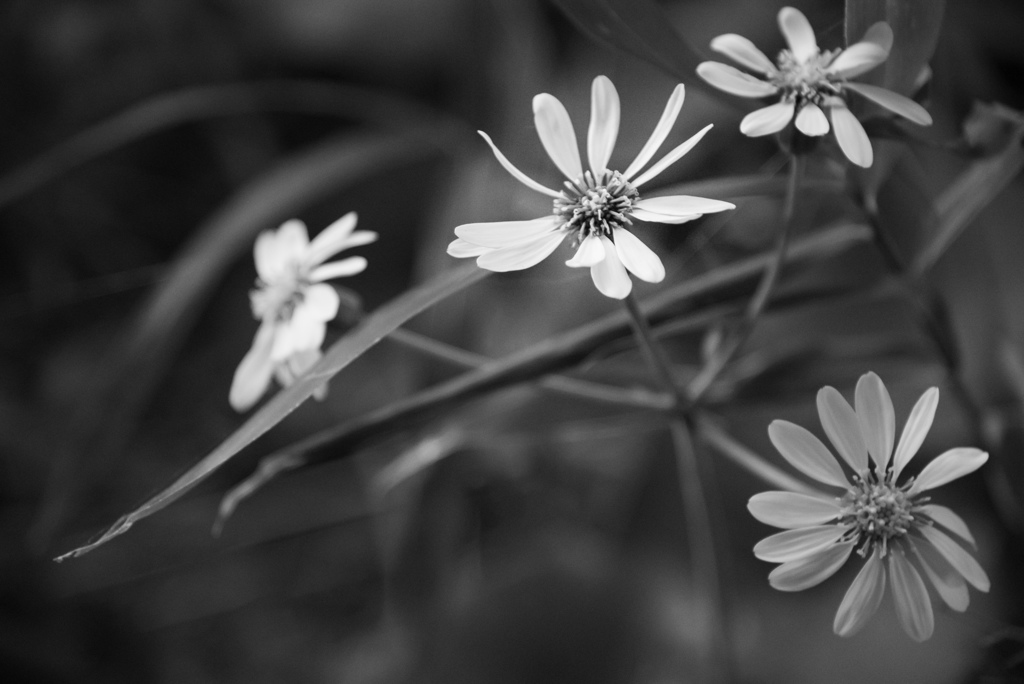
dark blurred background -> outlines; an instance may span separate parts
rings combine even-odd
[[[226,402],[232,374],[257,329],[248,307],[254,236],[295,215],[316,232],[350,209],[382,239],[361,251],[371,262],[366,272],[345,282],[370,309],[454,264],[443,250],[459,222],[540,216],[548,203],[508,178],[473,131],[483,128],[521,169],[548,184],[555,176],[534,133],[529,98],[549,91],[565,102],[582,135],[593,76],[608,74],[621,94],[623,127],[614,159],[629,160],[647,138],[676,81],[652,65],[589,41],[552,3],[526,0],[9,0],[0,5],[0,665],[4,682],[675,682],[696,680],[708,641],[686,559],[685,527],[667,435],[655,417],[584,405],[528,388],[513,389],[442,413],[320,467],[282,477],[241,506],[218,539],[208,533],[221,497],[272,450],[454,374],[456,370],[386,341],[336,377],[326,401],[305,406],[187,497],[91,554],[57,565],[49,559],[82,543],[173,480],[242,423]],[[776,417],[817,429],[813,392],[830,383],[849,396],[859,374],[876,369],[892,390],[899,424],[928,385],[944,389],[939,420],[920,457],[970,443],[993,451],[986,472],[936,493],[968,519],[993,586],[963,616],[938,607],[934,639],[919,646],[902,634],[888,598],[864,632],[848,641],[832,635],[830,620],[857,568],[847,567],[825,585],[793,596],[772,591],[750,547],[769,531],[748,516],[745,501],[766,486],[709,452],[707,465],[735,682],[1024,682],[1024,612],[1021,604],[1024,354],[1024,194],[1018,177],[983,212],[929,276],[960,352],[952,371],[897,293],[773,312],[750,343],[757,380],[721,391],[720,411],[734,437],[778,463],[764,429]],[[613,309],[582,274],[549,264],[522,274],[492,278],[427,313],[413,327],[486,355],[502,355]],[[956,140],[975,100],[1024,109],[1024,4],[1013,0],[949,1],[928,93],[935,141]],[[713,120],[715,131],[658,182],[670,183],[773,169],[772,141],[741,141],[736,126],[748,105],[703,89],[693,76],[672,145]],[[748,197],[729,220],[643,233],[666,257],[672,281],[770,244],[779,198]],[[660,2],[676,30],[700,52],[720,33],[739,32],[772,54],[783,45],[775,23],[778,2]],[[979,155],[919,146],[882,190],[895,224],[951,182]],[[867,245],[845,260],[800,272],[804,282],[833,282],[865,291],[885,268]],[[821,0],[802,4],[824,48],[843,45],[843,3]],[[643,367],[628,353],[599,363],[598,374],[630,381]],[[837,199],[808,195],[807,224],[848,211]],[[968,394],[947,392],[953,371]],[[677,351],[684,356],[701,342],[690,338]]]

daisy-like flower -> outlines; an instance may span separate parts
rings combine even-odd
[[[716,37],[710,47],[759,75],[754,77],[731,66],[716,62],[702,62],[696,71],[705,81],[726,92],[743,97],[759,98],[781,95],[778,103],[751,112],[741,121],[740,132],[752,137],[773,134],[785,128],[794,117],[796,128],[805,135],[813,137],[824,136],[831,128],[823,110],[828,110],[837,142],[847,158],[860,167],[870,167],[873,160],[872,147],[862,125],[846,106],[848,92],[854,92],[919,125],[931,125],[931,115],[913,100],[883,88],[847,80],[872,70],[886,60],[892,47],[893,35],[889,25],[880,21],[869,28],[861,41],[843,49],[821,51],[809,22],[799,10],[785,6],[778,14],[778,23],[789,47],[780,52],[775,64],[749,40],[736,34],[727,34]]]
[[[770,440],[785,459],[804,474],[841,492],[813,495],[779,491],[761,493],[752,497],[747,507],[758,521],[786,530],[763,539],[753,548],[757,558],[781,564],[768,575],[771,586],[782,591],[800,591],[816,585],[835,573],[855,551],[865,562],[842,601],[832,627],[839,636],[851,636],[867,622],[881,603],[887,582],[891,585],[897,614],[905,631],[918,642],[930,638],[934,625],[933,610],[921,570],[939,596],[953,610],[963,612],[969,605],[968,583],[987,593],[990,581],[981,566],[952,536],[975,545],[965,521],[949,508],[930,502],[928,491],[976,470],[987,461],[988,454],[976,448],[953,448],[928,463],[917,476],[899,483],[901,473],[917,452],[932,424],[939,397],[938,388],[928,389],[914,405],[894,453],[895,417],[889,393],[877,375],[870,373],[861,376],[855,391],[855,410],[833,387],[825,387],[816,395],[820,420],[831,443],[853,473],[849,478],[840,464],[820,440],[803,427],[778,419],[769,426]]]
[[[334,288],[323,282],[330,279],[358,274],[366,268],[367,260],[359,255],[328,263],[323,262],[342,250],[370,243],[378,238],[373,231],[354,231],[358,217],[352,211],[329,226],[310,241],[305,224],[298,220],[287,221],[276,231],[264,231],[255,242],[254,257],[258,277],[256,287],[250,294],[253,316],[261,322],[252,346],[236,370],[228,399],[236,410],[243,411],[255,404],[267,389],[273,375],[283,387],[310,369],[320,357],[320,347],[325,337],[326,323],[337,315],[341,299]]]
[[[487,270],[503,272],[529,268],[547,257],[569,236],[577,248],[574,257],[565,263],[571,267],[587,267],[598,290],[609,298],[624,299],[632,289],[632,281],[626,271],[645,281],[655,283],[664,280],[665,270],[660,258],[626,228],[635,220],[679,225],[709,213],[735,208],[732,203],[684,195],[640,199],[639,189],[692,149],[710,128],[710,124],[641,173],[673,127],[684,100],[684,85],[677,85],[652,135],[633,162],[622,173],[607,167],[619,132],[620,100],[611,80],[599,75],[593,82],[587,148],[590,170],[583,170],[574,129],[565,107],[554,97],[545,93],[533,97],[534,120],[541,142],[551,159],[567,179],[562,189],[556,191],[537,182],[515,167],[497,148],[485,132],[479,132],[492,149],[498,161],[516,180],[553,199],[553,214],[535,220],[463,224],[454,230],[458,238],[451,243],[447,253],[458,258],[477,257],[477,265]]]

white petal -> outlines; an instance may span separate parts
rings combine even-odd
[[[488,135],[482,131],[477,131],[489,145],[500,164],[515,178],[528,187],[536,191],[554,198],[561,198],[561,193],[546,187],[529,177],[512,164],[499,150]]]
[[[582,174],[582,167],[574,129],[566,109],[558,99],[546,93],[535,95],[533,101],[534,119],[539,137],[550,158],[569,180],[577,180]]]
[[[966,581],[982,592],[988,592],[990,588],[990,581],[980,564],[966,551],[950,537],[932,526],[919,527],[920,533],[924,536],[953,568],[963,576]]]
[[[632,283],[624,267],[619,258],[614,245],[607,237],[599,236],[605,251],[605,259],[591,268],[591,277],[597,289],[605,296],[616,299],[624,299],[630,292],[632,288]]]
[[[735,205],[729,202],[687,195],[668,196],[643,199],[633,205],[634,207],[651,213],[674,217],[686,217],[735,209]]]
[[[970,543],[973,547],[977,545],[965,521],[957,514],[947,507],[935,504],[927,504],[921,507],[921,511],[933,520],[959,536]]]
[[[855,409],[865,444],[880,473],[884,473],[892,453],[895,436],[895,415],[890,396],[881,379],[872,371],[861,376],[855,389]]]
[[[862,628],[877,610],[883,597],[886,583],[886,577],[879,550],[876,548],[847,591],[834,619],[833,629],[835,634],[845,637],[852,636]]]
[[[816,555],[837,543],[842,536],[848,531],[848,527],[837,525],[818,526],[787,530],[770,536],[757,543],[753,549],[754,555],[759,559],[770,562],[784,563]]]
[[[627,180],[631,179],[644,166],[648,163],[669,133],[677,118],[683,104],[685,96],[685,88],[683,84],[678,84],[669,99],[659,121],[650,137],[636,158],[622,175]]]
[[[838,143],[845,156],[853,163],[864,168],[870,167],[873,162],[873,152],[870,141],[861,124],[843,103],[837,101],[830,108],[832,126]]]
[[[942,485],[966,475],[981,467],[988,459],[987,453],[975,448],[963,447],[948,450],[928,463],[918,476],[910,490],[910,494],[916,494]]]
[[[808,476],[820,482],[839,487],[848,488],[849,484],[839,464],[820,440],[804,428],[788,421],[776,420],[769,425],[768,431],[771,441],[780,454],[793,466]]]
[[[752,515],[761,522],[778,528],[791,529],[820,525],[835,519],[840,514],[840,507],[836,499],[791,492],[777,491],[758,493],[750,499],[747,506]]]
[[[300,261],[309,245],[308,233],[305,225],[301,220],[293,219],[285,222],[278,229],[275,236],[275,242],[276,258],[288,262],[295,262]]]
[[[902,95],[880,87],[861,83],[845,83],[844,88],[856,92],[883,107],[919,125],[930,125],[934,122],[928,111],[918,103]]]
[[[769,582],[772,587],[781,591],[800,591],[817,585],[835,573],[845,563],[853,549],[854,545],[853,541],[836,544],[817,555],[785,563],[774,569],[769,575]]]
[[[271,352],[275,336],[275,324],[264,321],[258,330],[251,348],[243,358],[235,372],[229,394],[229,402],[236,411],[242,412],[254,405],[265,392],[271,378],[273,367]]]
[[[793,101],[784,101],[756,110],[746,115],[742,120],[740,126],[740,132],[750,137],[758,137],[773,134],[786,127],[793,117],[795,106]]]
[[[357,223],[357,212],[349,212],[331,224],[312,239],[307,248],[304,261],[309,266],[315,266],[347,247],[346,241],[354,229]]]
[[[729,57],[738,63],[751,69],[767,75],[777,72],[775,66],[765,54],[748,39],[737,34],[729,34],[719,35],[710,42],[711,49]]]
[[[800,109],[797,115],[795,123],[797,129],[806,135],[811,136],[821,136],[827,134],[830,127],[827,119],[821,109],[815,103],[806,103]]]
[[[254,260],[257,272],[261,280],[266,283],[270,283],[276,281],[284,274],[287,264],[277,257],[275,232],[270,230],[259,233],[254,245]]]
[[[841,52],[826,69],[827,73],[834,74],[843,78],[851,78],[869,71],[886,60],[890,52],[893,40],[893,33],[886,22],[878,22],[870,27],[861,41],[850,46]]]
[[[932,425],[939,398],[939,389],[933,387],[926,391],[915,404],[905,425],[899,441],[893,461],[893,480],[898,479],[903,469],[918,451]]]
[[[628,271],[645,282],[656,283],[663,281],[666,274],[664,266],[658,255],[649,248],[627,229],[615,228],[613,232],[615,246],[620,260]]]
[[[620,103],[618,94],[612,82],[606,76],[598,76],[592,81],[591,116],[589,125],[587,150],[590,167],[597,179],[605,172],[616,141],[620,123]]]
[[[284,361],[297,352],[320,347],[323,342],[326,331],[325,323],[313,316],[299,314],[297,309],[296,313],[288,323],[279,325],[271,352],[271,358],[276,364]]]
[[[805,63],[819,52],[814,33],[811,26],[803,13],[792,7],[783,7],[778,14],[779,26],[797,62],[801,64]]]
[[[598,236],[592,235],[585,238],[581,243],[574,257],[565,263],[571,267],[584,267],[589,268],[603,261],[606,255],[604,246]]]
[[[924,541],[913,545],[916,556],[933,586],[947,605],[952,609],[959,612],[964,612],[969,606],[970,599],[967,585],[962,575],[951,566],[932,544]]]
[[[275,365],[275,377],[281,385],[286,387],[294,383],[296,379],[302,376],[312,368],[322,355],[319,349],[310,349],[297,352],[293,354],[287,359]]]
[[[448,245],[447,254],[456,258],[461,258],[476,257],[493,250],[493,248],[477,245],[469,242],[461,238],[457,238]]]
[[[696,145],[713,126],[713,124],[708,124],[704,128],[668,153],[632,182],[634,187],[638,187],[657,176],[669,166],[686,154]]]
[[[549,215],[541,218],[523,221],[487,222],[466,224],[455,227],[454,231],[457,236],[468,242],[486,247],[499,248],[513,246],[535,241],[550,232],[557,230],[561,220],[557,217]]]
[[[305,289],[302,301],[295,308],[293,318],[299,316],[321,322],[329,321],[337,315],[340,303],[340,297],[333,287],[325,284],[314,284]],[[309,349],[320,345],[309,345]]]
[[[830,441],[840,455],[855,472],[862,473],[868,469],[868,457],[857,416],[852,407],[834,387],[826,386],[817,393],[817,407],[821,423]]]
[[[697,65],[697,74],[711,85],[723,91],[740,97],[759,98],[768,96],[778,93],[778,88],[774,85],[745,73],[734,67],[717,62],[708,61]]]
[[[901,549],[891,548],[889,555],[889,571],[897,614],[904,629],[913,639],[920,642],[928,639],[932,634],[934,626],[934,617],[930,600],[924,582],[917,571],[906,558]]]
[[[310,276],[311,282],[320,282],[339,277],[346,277],[358,274],[365,270],[368,264],[365,258],[356,256],[337,261],[328,263],[320,266],[313,270]]]
[[[533,241],[493,250],[481,255],[477,259],[478,266],[487,270],[498,272],[503,272],[526,269],[540,262],[554,251],[564,239],[565,235],[560,231],[555,231],[549,234],[545,234]]]
[[[661,214],[638,208],[634,205],[630,212],[630,217],[643,221],[658,223],[675,225],[684,223],[701,218],[702,214],[696,214],[676,216],[672,216],[665,214]]]

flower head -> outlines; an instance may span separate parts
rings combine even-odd
[[[358,256],[327,263],[326,259],[345,249],[370,243],[377,239],[377,234],[370,231],[354,231],[358,217],[352,211],[329,226],[310,241],[304,224],[298,220],[287,221],[276,231],[264,231],[255,242],[254,255],[258,279],[250,297],[254,317],[261,322],[252,346],[236,370],[229,396],[230,403],[238,412],[248,409],[263,395],[273,375],[285,387],[311,368],[320,357],[320,347],[325,337],[326,323],[337,315],[340,303],[338,293],[323,281],[338,277],[356,275],[367,267],[366,259]]]
[[[759,98],[780,95],[778,103],[751,112],[741,121],[740,132],[752,137],[775,133],[785,128],[794,117],[796,128],[805,135],[815,137],[826,135],[831,127],[823,110],[828,110],[838,144],[848,159],[856,165],[869,168],[873,160],[872,147],[863,127],[846,106],[848,92],[854,92],[919,125],[931,125],[932,119],[928,112],[913,100],[878,86],[848,81],[853,77],[866,73],[886,60],[892,47],[893,35],[889,25],[880,21],[869,28],[861,41],[843,49],[821,51],[818,47],[814,33],[806,17],[796,8],[785,7],[778,13],[778,23],[789,47],[780,52],[775,64],[749,40],[736,34],[727,34],[716,37],[710,47],[759,75],[752,76],[726,64],[711,61],[698,64],[697,73],[710,84],[726,92],[743,97]]]
[[[560,190],[550,189],[532,179],[510,163],[484,132],[480,132],[503,167],[521,183],[553,199],[553,213],[534,220],[465,224],[454,229],[458,238],[449,245],[448,254],[459,258],[476,257],[479,267],[500,272],[525,269],[548,257],[568,236],[577,249],[574,257],[565,263],[571,267],[588,267],[598,291],[617,300],[626,297],[633,287],[627,271],[644,281],[655,283],[665,279],[665,270],[660,258],[626,228],[635,220],[679,225],[708,213],[735,208],[731,203],[689,196],[672,196],[642,199],[638,189],[692,149],[710,128],[710,124],[640,174],[667,136],[675,122],[684,100],[684,86],[677,85],[654,131],[634,161],[622,172],[607,168],[619,131],[620,107],[618,94],[610,80],[600,75],[593,81],[591,118],[587,144],[589,169],[584,172],[573,126],[563,105],[550,94],[538,94],[533,101],[536,128],[545,150],[567,179]]]
[[[888,578],[900,623],[911,637],[921,642],[932,635],[934,619],[928,592],[918,568],[922,570],[941,599],[954,610],[963,612],[969,605],[968,583],[987,593],[990,581],[981,566],[947,531],[974,546],[974,540],[965,522],[951,509],[931,502],[926,492],[976,470],[987,461],[988,454],[974,448],[953,448],[934,459],[916,476],[899,483],[901,473],[918,450],[932,424],[939,394],[937,387],[926,391],[913,408],[894,452],[895,418],[889,394],[879,377],[871,372],[861,377],[855,391],[855,409],[832,387],[824,387],[817,395],[818,412],[827,437],[854,474],[849,478],[825,445],[805,428],[778,419],[769,426],[770,441],[788,462],[809,477],[842,492],[814,495],[777,491],[754,495],[747,506],[757,520],[786,530],[763,539],[753,548],[757,558],[781,564],[768,575],[772,587],[784,591],[799,591],[816,585],[835,573],[855,551],[865,562],[839,607],[833,626],[836,634],[847,637],[860,629],[880,606]]]

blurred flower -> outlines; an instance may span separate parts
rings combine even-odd
[[[863,127],[846,106],[847,91],[858,93],[879,105],[920,125],[931,125],[931,115],[912,99],[873,85],[849,82],[848,79],[870,71],[888,58],[894,36],[888,24],[880,21],[869,28],[861,41],[844,49],[822,52],[817,45],[814,33],[806,17],[796,8],[783,7],[778,14],[778,23],[789,47],[780,52],[775,66],[750,40],[736,34],[727,34],[716,37],[711,43],[711,48],[761,75],[757,78],[726,64],[708,61],[698,65],[697,72],[705,81],[726,92],[743,97],[760,98],[781,94],[780,102],[750,113],[741,121],[740,132],[752,137],[775,133],[785,128],[794,117],[796,128],[805,135],[815,137],[827,134],[830,127],[822,108],[828,109],[836,138],[842,151],[851,162],[862,167],[870,167],[873,160],[872,147]]]
[[[370,231],[354,231],[358,216],[350,212],[326,228],[310,242],[305,225],[299,220],[286,221],[277,231],[265,231],[259,235],[253,250],[258,277],[256,288],[250,294],[253,314],[261,323],[251,348],[236,369],[229,396],[230,403],[238,412],[250,408],[265,392],[273,374],[282,386],[287,386],[311,368],[320,357],[320,347],[325,337],[326,322],[336,317],[339,307],[339,294],[324,280],[358,274],[367,267],[366,258],[356,256],[324,264],[324,261],[342,250],[370,243],[377,239],[377,234]]]
[[[850,480],[825,445],[805,428],[778,419],[769,426],[770,440],[785,459],[804,474],[824,484],[846,490],[839,496],[823,493],[817,496],[779,491],[762,493],[752,497],[747,507],[760,522],[787,530],[768,537],[753,547],[757,558],[781,564],[768,575],[771,586],[782,591],[800,591],[816,585],[835,573],[855,550],[866,562],[843,599],[833,623],[836,635],[851,636],[865,624],[881,603],[888,577],[900,623],[917,642],[930,638],[933,630],[933,613],[926,585],[911,559],[923,570],[937,593],[951,609],[963,612],[969,605],[967,582],[980,591],[989,591],[989,578],[975,559],[939,527],[974,545],[974,540],[965,522],[949,508],[935,504],[924,493],[976,470],[987,461],[988,454],[974,448],[953,448],[927,464],[918,476],[897,485],[900,474],[918,450],[932,424],[939,394],[937,387],[925,391],[912,410],[893,455],[895,417],[889,394],[875,373],[862,375],[855,390],[855,411],[834,387],[826,387],[818,392],[817,403],[821,423],[833,446],[854,473]]]
[[[512,165],[484,132],[480,132],[503,167],[524,185],[553,198],[553,214],[535,220],[463,224],[454,229],[458,238],[451,243],[447,253],[458,258],[475,257],[480,268],[501,272],[519,270],[533,266],[551,254],[570,235],[577,252],[566,264],[571,267],[588,267],[597,289],[608,297],[623,299],[633,287],[626,270],[642,280],[654,283],[664,280],[666,270],[658,256],[625,228],[635,219],[657,223],[680,224],[710,213],[736,208],[731,203],[683,195],[641,199],[638,189],[692,149],[710,128],[710,124],[673,150],[638,177],[638,172],[648,163],[673,127],[684,100],[684,85],[677,85],[652,135],[635,159],[623,173],[607,167],[619,131],[620,105],[616,89],[608,78],[599,75],[593,82],[587,148],[590,169],[584,173],[573,126],[563,105],[550,94],[538,94],[533,101],[534,118],[539,137],[550,158],[568,179],[560,192],[541,185]]]

